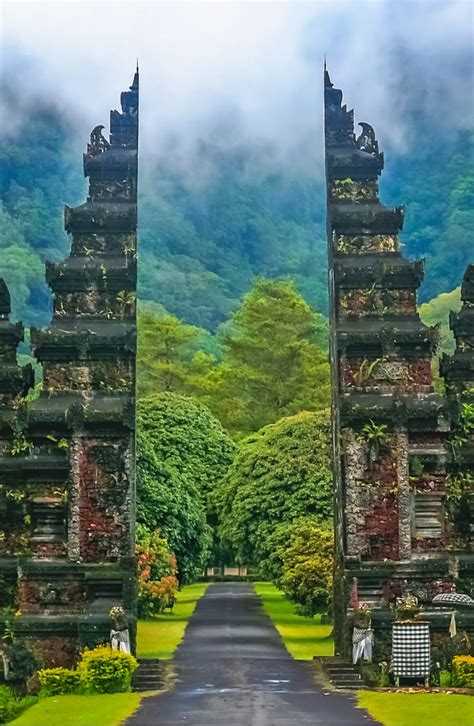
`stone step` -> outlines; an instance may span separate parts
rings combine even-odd
[[[137,692],[148,691],[154,691],[162,689],[162,684],[160,683],[144,681],[145,682],[133,683],[133,691]]]
[[[364,684],[359,669],[350,662],[341,658],[335,657],[322,657],[320,661],[328,678],[332,685],[336,688],[353,690],[363,688]]]
[[[326,670],[330,677],[334,679],[335,678],[356,678],[358,681],[361,677],[360,673],[355,672],[350,670],[344,671],[334,671],[327,668]]]
[[[349,682],[355,682],[359,683],[363,682],[361,677],[357,678],[357,674],[353,675],[349,675],[342,677],[336,677],[332,679],[331,678],[331,682],[338,683]]]
[[[365,687],[362,681],[346,681],[348,682],[340,683],[333,683],[332,685],[336,688],[343,690],[345,689],[350,690],[356,690],[365,688]]]
[[[138,659],[139,665],[133,676],[132,683],[133,691],[141,691],[158,690],[162,688],[163,684],[163,664],[157,659],[152,659],[148,660],[142,659]]]

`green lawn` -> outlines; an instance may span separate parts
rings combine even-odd
[[[294,605],[271,583],[259,582],[254,584],[257,594],[261,597],[264,608],[282,637],[289,652],[296,659],[310,660],[315,656],[333,655],[333,640],[331,636],[332,625],[320,625],[319,616],[308,618],[296,614]]]
[[[362,691],[357,694],[359,707],[367,709],[372,717],[386,726],[474,726],[474,698],[469,696],[440,693],[387,693]]]
[[[141,699],[141,695],[134,693],[125,693],[123,694],[83,696],[70,695],[46,698],[26,711],[16,721],[10,722],[10,726],[94,726],[116,726],[131,715],[138,707]]]
[[[182,639],[189,619],[195,608],[198,601],[204,593],[208,585],[207,583],[198,583],[184,586],[177,596],[177,600],[172,613],[167,612],[147,621],[139,621],[137,635],[137,657],[147,659],[157,658],[166,660],[171,659],[176,648]]]

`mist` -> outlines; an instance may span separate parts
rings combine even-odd
[[[104,2],[5,2],[2,11],[2,79],[15,93],[14,107],[7,93],[3,97],[3,133],[14,134],[21,124],[22,115],[34,113],[35,105],[51,104],[70,119],[72,144],[83,147],[91,128],[99,123],[108,124],[108,110],[118,106],[120,92],[130,84],[138,57],[141,83],[141,162],[164,153],[175,153],[177,166],[187,167],[196,141],[209,138],[223,146],[259,142],[268,148],[268,157],[321,168],[322,153],[322,67],[325,54],[334,84],[344,89],[345,101],[356,110],[356,119],[371,122],[384,149],[407,153],[424,141],[417,138],[413,119],[444,129],[449,134],[472,124],[472,3],[467,0],[385,0],[298,2]]]

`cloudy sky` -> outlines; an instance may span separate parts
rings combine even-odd
[[[108,108],[117,107],[119,92],[129,85],[138,56],[141,74],[142,148],[156,149],[172,135],[195,140],[217,123],[237,129],[239,134],[270,139],[290,152],[300,138],[321,138],[322,98],[322,66],[325,53],[334,83],[343,88],[348,105],[355,106],[357,119],[373,123],[383,144],[403,148],[410,144],[409,113],[418,110],[435,124],[458,128],[472,123],[472,0],[320,0],[316,2],[131,2],[67,2],[15,2],[2,3],[2,71],[5,80],[14,81],[22,106],[31,113],[30,105],[42,97],[73,113],[82,134],[99,122],[107,123]],[[6,129],[13,127],[16,118],[11,114]]]

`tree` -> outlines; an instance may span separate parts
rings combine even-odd
[[[283,525],[290,527],[302,517],[311,517],[320,524],[330,521],[332,509],[332,483],[329,420],[329,412],[303,412],[267,426],[241,443],[238,453],[216,493],[217,506],[220,512],[221,532],[224,540],[232,546],[240,562],[260,567],[263,573],[276,577],[278,573],[272,570],[272,556],[283,543],[286,536]]]
[[[334,537],[331,529],[321,527],[317,522],[310,519],[303,519],[293,524],[289,539],[278,551],[278,555],[282,563],[282,571],[277,583],[289,598],[299,606],[303,615],[312,616],[318,612],[327,610],[330,605],[332,597]]]
[[[327,359],[327,325],[322,315],[315,313],[297,292],[291,282],[260,278],[245,296],[241,307],[233,316],[232,323],[223,335],[223,363],[217,371],[210,371],[210,377],[219,377],[209,404],[227,428],[239,437],[286,416],[302,410],[316,410],[327,406],[329,401],[329,367]]]
[[[189,398],[172,393],[163,393],[140,400],[138,406],[137,519],[151,530],[159,528],[168,541],[171,549],[176,554],[180,579],[191,580],[205,564],[211,548],[212,525],[215,519],[212,494],[231,463],[235,452],[235,445],[219,423],[205,406]]]
[[[158,315],[145,309],[138,317],[137,394],[140,398],[164,391],[175,392],[188,392],[189,386],[190,367],[193,355],[193,347],[197,344],[201,332],[198,328],[183,323],[172,315]]]
[[[181,478],[165,467],[155,453],[153,445],[150,441],[148,433],[141,429],[140,415],[137,421],[138,425],[137,438],[137,522],[144,525],[149,531],[160,530],[168,542],[171,549],[176,555],[179,581],[183,583],[190,582],[201,572],[205,564],[211,545],[211,533],[206,521],[205,511],[197,492],[188,490],[186,483]]]

